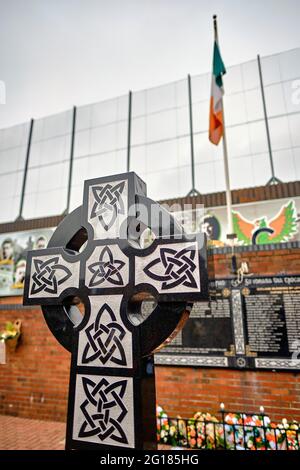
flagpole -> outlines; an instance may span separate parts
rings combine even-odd
[[[222,109],[223,131],[223,136],[222,140],[223,146],[224,173],[225,173],[226,196],[227,218],[228,228],[227,239],[234,239],[235,237],[233,232],[232,211],[232,202],[230,186],[229,168],[227,146],[226,133],[225,118],[223,98],[222,96]],[[219,47],[218,38],[217,15],[213,15],[214,31],[215,37],[215,41]]]

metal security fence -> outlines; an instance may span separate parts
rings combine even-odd
[[[7,129],[0,130],[0,165],[1,201],[0,222],[9,222],[18,218],[31,218],[55,215],[70,211],[80,203],[82,196],[82,183],[84,179],[132,170],[136,171],[147,183],[149,196],[155,199],[164,199],[184,196],[190,192],[210,193],[225,190],[222,146],[213,146],[208,139],[208,122],[211,74],[207,73],[190,77],[161,86],[136,92],[105,101],[80,107]],[[289,51],[259,58],[228,68],[224,78],[226,123],[231,184],[232,189],[263,185],[270,181],[294,181],[300,178],[300,48]]]
[[[265,414],[253,415],[249,415],[245,413],[228,412],[223,411],[220,418],[200,416],[198,419],[191,419],[173,418],[161,416],[157,417],[157,433],[159,445],[160,444],[178,448],[200,450],[300,450],[300,431],[298,423],[287,423],[284,419],[282,424],[276,425],[270,422],[269,418]]]

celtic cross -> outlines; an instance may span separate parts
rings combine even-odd
[[[66,449],[156,448],[155,393],[153,352],[163,345],[183,324],[188,315],[189,302],[207,297],[206,261],[204,235],[199,235],[187,238],[166,211],[146,196],[146,184],[133,172],[85,181],[83,205],[67,216],[57,228],[46,249],[28,252],[24,296],[24,304],[41,304],[48,326],[59,342],[72,353],[71,362]],[[134,295],[138,297],[143,292],[152,294],[158,303],[151,314],[146,317],[140,314],[141,302],[132,302]],[[140,233],[149,226],[156,236],[152,244],[142,250],[138,244]],[[85,307],[85,315],[81,315],[74,303],[79,296]]]

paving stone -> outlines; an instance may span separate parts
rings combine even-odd
[[[63,450],[65,445],[65,423],[44,421],[0,415],[0,450]]]

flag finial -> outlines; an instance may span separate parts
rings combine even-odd
[[[215,36],[216,40],[218,36],[217,31],[217,16],[215,13],[213,16],[213,22],[214,28]]]

